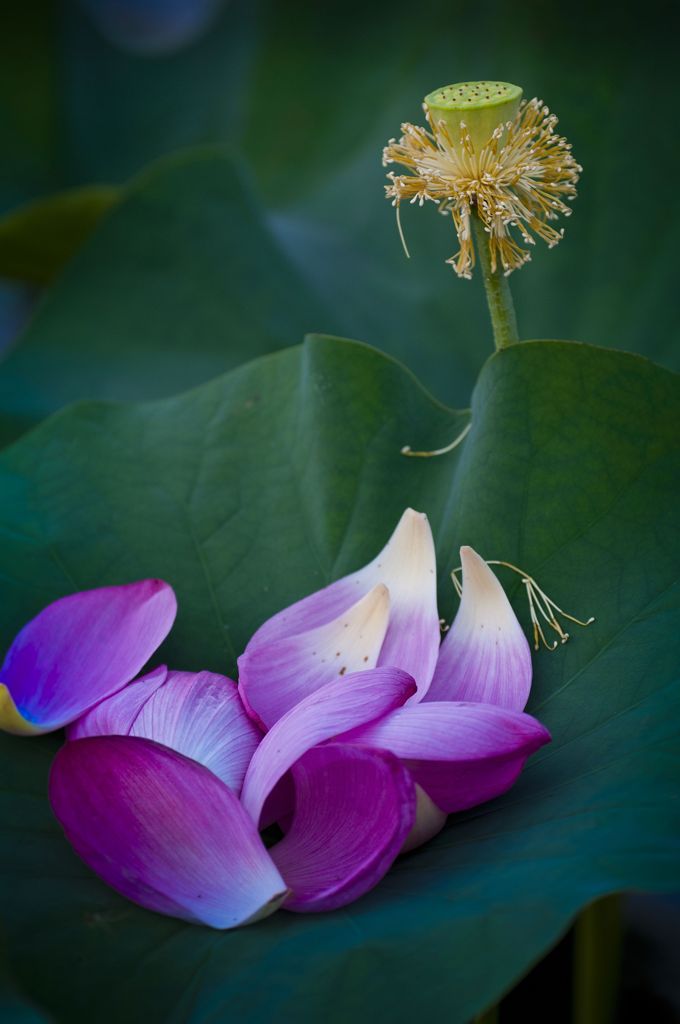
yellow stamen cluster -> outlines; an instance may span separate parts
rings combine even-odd
[[[506,275],[530,260],[530,254],[512,234],[514,228],[526,245],[535,245],[534,234],[553,247],[564,235],[549,222],[572,213],[566,203],[574,198],[581,168],[571,153],[571,147],[565,139],[555,134],[557,119],[539,99],[524,103],[514,120],[499,125],[485,144],[476,151],[465,122],[460,121],[460,138],[454,140],[444,120],[437,120],[425,106],[429,129],[407,123],[402,125],[402,138],[390,140],[383,153],[383,165],[400,164],[408,170],[407,174],[388,173],[387,197],[391,198],[399,216],[399,206],[403,199],[421,205],[427,200],[437,203],[442,214],[452,216],[460,245],[459,252],[448,260],[459,277],[470,278],[476,262],[471,229],[471,215],[478,215],[488,236],[492,271],[500,265]]]

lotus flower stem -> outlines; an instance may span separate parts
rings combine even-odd
[[[519,341],[517,322],[513,300],[508,279],[499,265],[493,270],[487,232],[482,221],[475,210],[471,212],[472,229],[475,237],[476,249],[482,274],[492,327],[495,347],[497,351]]]
[[[574,932],[573,985],[573,1024],[614,1024],[620,973],[621,933],[621,910],[620,895],[614,894],[599,900],[584,909],[576,920]]]
[[[398,228],[405,254],[409,256],[398,211],[402,202],[424,206],[427,201],[435,204],[441,214],[452,218],[460,249],[446,261],[460,278],[470,279],[477,262],[481,266],[497,351],[519,340],[514,308],[506,276],[530,261],[530,248],[539,237],[552,248],[562,239],[563,231],[552,224],[560,216],[569,217],[581,168],[572,155],[568,141],[554,132],[558,121],[538,97],[523,102],[521,88],[508,82],[476,81],[445,86],[425,96],[424,105],[427,127],[403,122],[401,138],[391,138],[383,151],[383,165],[401,167],[402,171],[388,170],[386,193],[396,211]]]

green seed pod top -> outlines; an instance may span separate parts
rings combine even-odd
[[[502,123],[513,120],[519,109],[522,96],[522,88],[505,82],[482,81],[459,83],[436,89],[425,97],[425,103],[435,123],[444,120],[454,143],[460,138],[460,122],[465,122],[474,147],[477,152],[489,141],[494,130]]]

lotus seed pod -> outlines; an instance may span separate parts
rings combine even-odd
[[[519,110],[523,89],[510,83],[489,81],[459,83],[436,89],[425,97],[425,104],[435,124],[444,121],[455,146],[461,138],[461,122],[464,122],[475,152],[479,152],[490,139],[495,129],[501,124],[513,120]]]

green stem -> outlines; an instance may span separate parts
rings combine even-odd
[[[508,280],[500,269],[493,271],[491,267],[491,257],[488,244],[489,238],[477,213],[473,210],[471,218],[477,258],[481,267],[488,306],[491,319],[496,350],[504,348],[519,341],[516,315]]]
[[[620,973],[621,937],[621,903],[618,894],[604,898],[585,908],[576,920],[574,932],[573,985],[573,1024],[614,1024]]]

